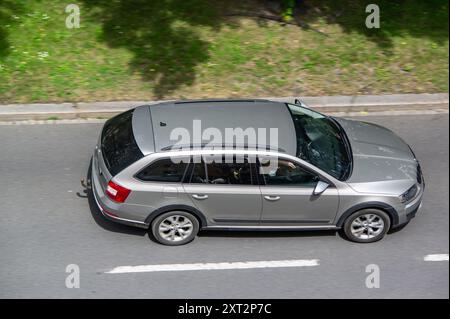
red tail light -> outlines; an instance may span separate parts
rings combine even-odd
[[[122,203],[125,201],[129,194],[130,194],[131,190],[130,190],[111,181],[110,180],[107,186],[106,193],[110,199],[111,199],[117,202]]]

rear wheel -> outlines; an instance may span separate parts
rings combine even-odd
[[[199,231],[199,223],[196,217],[189,213],[181,211],[173,211],[162,214],[153,221],[151,229],[153,237],[161,244],[173,246],[186,244],[193,240]]]
[[[377,241],[383,238],[390,228],[390,218],[385,212],[375,209],[364,209],[348,217],[344,225],[344,233],[347,238],[352,241],[362,243],[368,243]]]

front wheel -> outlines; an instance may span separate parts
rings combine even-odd
[[[375,209],[364,209],[348,217],[343,228],[345,235],[351,241],[362,243],[369,243],[377,241],[383,238],[390,228],[390,218],[385,212]]]
[[[151,229],[153,237],[161,244],[173,246],[186,244],[193,240],[199,231],[199,223],[196,217],[189,213],[181,211],[174,211],[165,213],[159,216],[153,221]]]

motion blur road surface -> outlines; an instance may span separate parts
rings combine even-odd
[[[344,240],[334,232],[263,232],[259,233],[233,232],[204,232],[190,244],[178,247],[168,247],[153,243],[144,230],[117,225],[103,219],[93,203],[86,198],[79,181],[87,172],[90,157],[102,124],[0,125],[0,298],[264,298],[449,298],[449,261],[424,261],[424,257],[431,254],[448,254],[449,246],[449,114],[436,115],[382,116],[357,117],[357,119],[377,123],[394,130],[411,145],[422,165],[427,185],[422,209],[415,219],[402,230],[391,234],[381,241],[373,244],[356,244]],[[310,267],[152,272],[111,274],[106,272],[118,266],[291,260],[318,259],[318,266]],[[80,288],[66,289],[66,266],[74,263],[80,267]],[[380,273],[380,288],[366,288],[366,267],[371,264],[378,265]]]

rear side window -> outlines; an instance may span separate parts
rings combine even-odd
[[[215,161],[211,163],[195,163],[195,164],[190,182],[193,183],[217,184],[224,185],[252,185],[252,170],[251,165],[246,158],[238,161],[234,157],[233,161],[226,161],[223,157],[222,161]]]
[[[139,172],[135,177],[143,181],[173,182],[181,182],[188,164],[187,162],[182,160],[177,163],[168,158],[159,160],[151,164]]]
[[[124,113],[118,115],[112,118],[105,123],[102,134],[101,145],[103,157],[108,170],[113,176],[141,158],[144,157],[138,146],[133,135],[132,124],[133,109]]]

